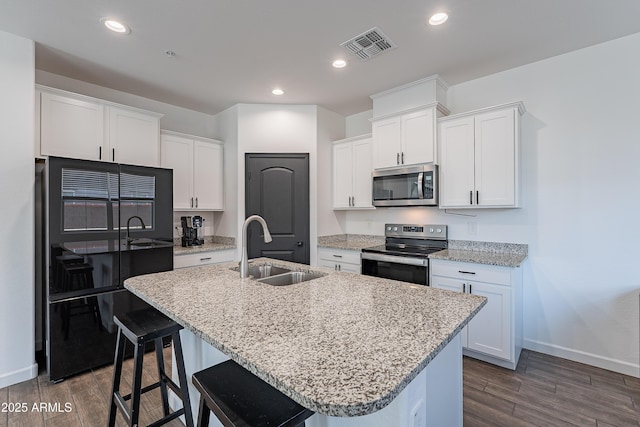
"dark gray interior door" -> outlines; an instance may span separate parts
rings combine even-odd
[[[266,221],[273,239],[271,243],[264,243],[262,229],[258,222],[253,222],[248,228],[248,258],[255,258],[261,256],[307,264],[310,262],[309,233],[309,155],[305,153],[284,154],[280,153],[246,153],[245,158],[245,217],[256,214],[262,216]]]

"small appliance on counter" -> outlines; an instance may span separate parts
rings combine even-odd
[[[203,216],[181,216],[182,233],[182,237],[181,239],[182,247],[197,246],[203,245],[204,239],[198,237],[198,229],[202,228],[204,220]]]

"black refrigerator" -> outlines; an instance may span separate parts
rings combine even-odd
[[[41,277],[46,361],[50,380],[54,381],[113,362],[117,329],[113,319],[114,315],[148,306],[122,286],[125,278],[173,269],[173,257],[172,170],[166,169],[51,157],[46,162],[40,177],[44,227],[41,244],[42,274],[36,277]]]

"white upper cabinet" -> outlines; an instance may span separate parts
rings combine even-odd
[[[223,210],[224,206],[223,187],[223,147],[220,141],[162,130],[161,135],[161,167],[173,169],[174,210]]]
[[[78,158],[90,160],[100,160],[104,150],[104,107],[101,103],[80,100],[43,92],[40,101],[40,154],[62,157]]]
[[[159,120],[162,115],[93,98],[45,87],[39,87],[39,110],[35,116],[40,118],[39,132],[36,138],[36,155],[64,157],[148,166],[159,166]]]
[[[372,169],[371,134],[333,142],[333,209],[355,209],[372,208],[372,186],[371,173]]]
[[[436,161],[436,114],[437,108],[435,106],[387,118],[374,120],[372,124],[373,140],[373,165],[375,169],[434,162]]]
[[[524,112],[524,105],[519,102],[439,119],[438,132],[440,151],[440,208],[500,208],[519,207],[519,118]]]
[[[109,145],[111,149],[111,159],[116,162],[146,166],[159,166],[159,118],[127,109],[109,107]]]

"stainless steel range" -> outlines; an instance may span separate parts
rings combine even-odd
[[[447,233],[447,225],[428,224],[424,225],[400,224],[385,224],[385,245],[362,249],[362,274],[414,283],[428,285],[429,273],[429,265],[428,254],[448,248]]]

